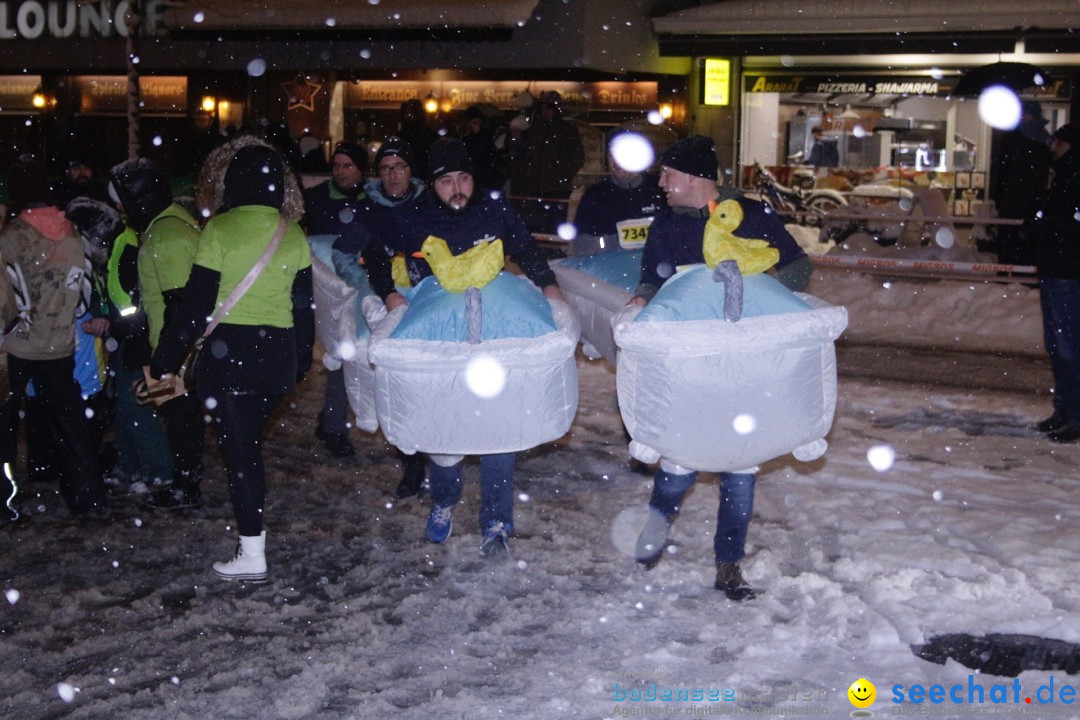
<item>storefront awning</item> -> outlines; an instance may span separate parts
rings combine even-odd
[[[691,8],[653,19],[653,28],[660,36],[661,55],[726,53],[730,54],[813,53],[848,54],[863,52],[1013,52],[1017,41],[1023,40],[1028,52],[1061,51],[1063,42],[1074,48],[1080,41],[1080,4],[1072,0],[976,0],[966,3],[949,3],[938,0],[908,0],[888,2],[866,2],[862,0],[722,0],[712,4]]]
[[[539,0],[504,0],[494,3],[477,0],[322,0],[268,0],[257,4],[259,9],[252,9],[245,3],[230,2],[226,0],[181,0],[170,4],[164,15],[164,28],[170,31],[225,32],[329,30],[334,31],[364,30],[381,31],[458,28],[510,28],[523,26],[530,18]]]

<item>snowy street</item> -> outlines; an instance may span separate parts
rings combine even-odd
[[[0,713],[4,718],[538,718],[734,714],[849,717],[848,687],[861,677],[877,685],[876,717],[949,710],[1079,717],[1060,693],[1078,680],[1062,671],[1026,670],[1015,703],[1010,678],[977,673],[953,661],[941,666],[916,657],[910,647],[947,633],[1016,633],[1080,643],[1080,495],[1076,489],[1080,445],[1054,445],[1030,427],[1050,412],[1048,364],[1035,348],[1017,348],[1022,358],[983,353],[972,340],[958,354],[897,349],[926,340],[929,331],[914,312],[896,320],[888,349],[858,342],[861,319],[871,317],[881,278],[843,275],[814,285],[811,292],[850,308],[854,339],[841,349],[838,410],[825,457],[808,464],[784,456],[761,467],[744,571],[761,596],[739,605],[712,589],[716,477],[704,474],[674,526],[670,551],[651,572],[640,569],[630,556],[645,513],[652,478],[631,470],[615,399],[614,369],[578,356],[582,398],[572,432],[558,442],[520,455],[511,561],[494,565],[478,556],[476,464],[466,463],[466,487],[449,542],[439,547],[422,539],[428,502],[389,500],[400,473],[395,455],[379,435],[351,434],[359,452],[354,463],[330,459],[312,437],[326,373],[318,364],[266,439],[268,472],[267,549],[271,578],[265,585],[231,584],[213,578],[208,564],[232,555],[235,536],[217,443],[208,443],[204,509],[172,515],[124,504],[113,526],[78,526],[67,519],[52,488],[30,487],[43,498],[21,504],[29,518],[0,533],[0,579],[8,600],[0,603]],[[987,304],[954,302],[958,290],[927,281],[914,292],[938,308],[944,337],[978,333]],[[916,685],[964,686],[960,703],[895,704],[895,685],[905,696]],[[996,318],[996,342],[1030,336],[1030,317]],[[633,700],[672,691],[688,690],[690,700]],[[970,704],[969,682],[986,689],[984,706]],[[1009,684],[1008,703],[991,703],[993,685]],[[1031,290],[995,285],[988,292],[1030,297]],[[1038,687],[1054,682],[1053,703],[1039,704]]]

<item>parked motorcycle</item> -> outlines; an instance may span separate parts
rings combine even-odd
[[[909,188],[898,186],[888,181],[880,181],[856,186],[851,195],[849,206],[843,210],[843,218],[826,218],[820,237],[823,242],[831,241],[842,242],[855,233],[866,233],[878,244],[883,246],[896,245],[910,226],[922,243],[925,238],[920,237],[938,225],[928,226],[919,219],[925,212],[919,197]]]
[[[828,189],[819,189],[802,185],[791,187],[780,184],[772,174],[759,163],[754,164],[753,182],[756,191],[762,200],[780,214],[793,216],[797,223],[820,227],[824,222],[826,214],[831,211],[848,205],[847,199],[839,191]]]

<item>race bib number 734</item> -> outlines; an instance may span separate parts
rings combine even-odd
[[[645,217],[625,220],[618,222],[616,225],[620,247],[627,250],[633,250],[642,248],[647,240],[649,227],[653,221],[653,217]]]

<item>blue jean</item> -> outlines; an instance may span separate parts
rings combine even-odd
[[[479,512],[479,525],[482,533],[495,522],[501,522],[508,533],[513,527],[513,505],[515,453],[480,455],[480,472],[481,502]],[[446,468],[430,460],[429,465],[430,491],[434,504],[439,507],[452,507],[459,501],[462,493],[462,461]]]
[[[116,470],[127,477],[169,480],[173,477],[172,455],[163,423],[150,405],[143,406],[136,403],[132,387],[134,381],[143,377],[142,369],[131,370],[123,368],[118,361],[113,371],[115,376],[116,399],[114,425],[114,445],[118,455]]]
[[[752,473],[721,473],[720,496],[714,540],[715,562],[738,563],[745,555],[745,542],[752,513],[756,475]],[[679,475],[657,470],[649,505],[671,521],[681,508],[684,497],[696,481],[698,473],[694,472]]]
[[[1040,278],[1040,301],[1043,317],[1044,345],[1050,357],[1054,383],[1054,393],[1053,404],[1055,411],[1064,411],[1070,423],[1080,424],[1080,280],[1060,278]]]

